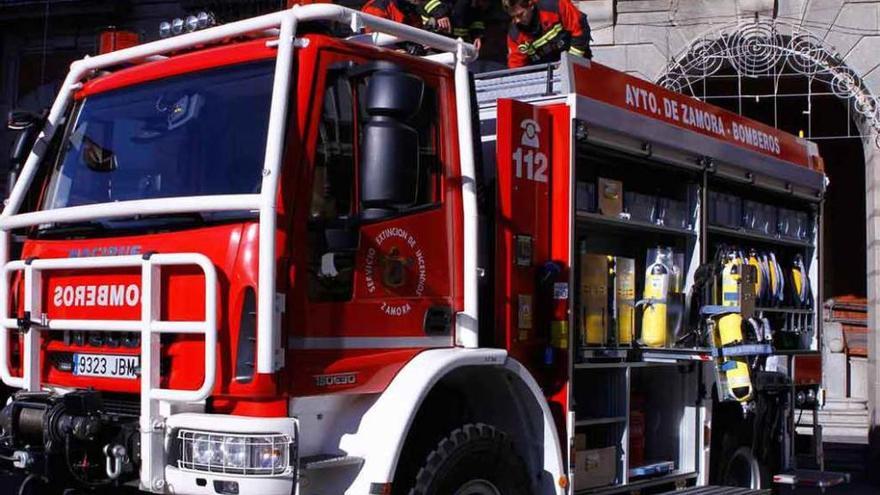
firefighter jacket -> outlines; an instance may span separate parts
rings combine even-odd
[[[592,54],[589,46],[590,38],[590,29],[586,15],[579,11],[570,0],[538,0],[529,26],[522,26],[512,22],[508,34],[508,67],[513,68],[534,64],[550,62],[558,60],[563,50],[575,55],[591,58]]]
[[[369,0],[363,6],[361,10],[362,12],[386,19],[417,27],[421,27],[418,17],[407,5],[404,5],[405,0]]]
[[[487,8],[478,4],[476,0],[455,0],[451,10],[452,38],[461,38],[468,42],[472,42],[477,39],[483,37],[485,30],[485,19],[487,15]]]
[[[438,33],[437,20],[450,17],[452,10],[452,3],[445,0],[427,0],[419,5],[418,10],[424,28]]]

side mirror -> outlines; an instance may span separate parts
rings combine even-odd
[[[44,121],[44,117],[38,114],[32,112],[21,110],[14,110],[8,113],[7,128],[14,131],[20,131],[34,126],[41,127],[41,125]]]
[[[18,132],[10,150],[9,159],[9,174],[8,181],[9,191],[13,187],[19,173],[31,151],[42,129],[45,122],[45,116],[26,111],[14,110],[9,113],[7,121],[7,129]]]
[[[7,121],[7,128],[12,131],[17,131],[18,135],[16,137],[9,156],[10,160],[11,169],[16,169],[21,167],[26,159],[42,129],[45,121],[45,117],[41,115],[31,112],[19,110],[14,110],[9,113]]]
[[[365,95],[365,111],[369,117],[363,128],[361,148],[360,187],[360,197],[363,208],[362,220],[375,220],[389,217],[398,211],[414,204],[417,200],[419,172],[419,133],[406,123],[419,111],[425,89],[423,81],[415,75],[393,68],[387,68],[374,72],[368,80]]]

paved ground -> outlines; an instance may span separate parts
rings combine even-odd
[[[880,466],[868,466],[868,463],[865,446],[831,445],[826,445],[827,470],[850,472],[853,481],[849,484],[826,491],[824,495],[880,495],[880,485],[870,483],[867,479],[867,473],[871,470],[880,471]],[[0,495],[17,495],[21,481],[20,477],[11,476],[8,472],[0,471]],[[820,491],[800,489],[794,495],[820,495]],[[135,490],[113,490],[113,495],[138,495]]]

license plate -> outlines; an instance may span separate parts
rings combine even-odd
[[[80,376],[89,376],[133,379],[137,378],[137,373],[139,365],[139,356],[133,356],[108,355],[100,354],[80,354],[78,353],[73,355],[73,374]]]

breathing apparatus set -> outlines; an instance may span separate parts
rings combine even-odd
[[[580,287],[581,313],[580,344],[588,346],[606,346],[667,347],[673,344],[677,331],[683,326],[684,318],[683,269],[683,255],[675,252],[673,248],[661,246],[647,251],[641,300],[636,301],[637,287],[636,260],[632,258],[590,253],[582,244],[580,255]]]
[[[670,336],[681,324],[682,319],[683,299],[675,296],[681,293],[681,260],[677,260],[673,248],[660,246],[648,251],[647,255],[643,294],[643,298],[635,306],[642,309],[642,320],[640,344],[647,347],[665,347],[671,344]]]
[[[775,328],[767,314],[778,315],[780,313],[765,313],[764,308],[809,308],[813,305],[809,276],[801,254],[791,256],[791,265],[785,269],[776,252],[729,245],[719,245],[712,262],[700,267],[695,275],[693,308],[699,308],[698,321],[702,322],[704,343],[716,349],[716,364],[719,376],[719,399],[738,401],[746,410],[754,396],[753,380],[756,371],[763,369],[766,353],[756,352],[734,352],[734,347],[755,344],[773,345],[782,328]]]

